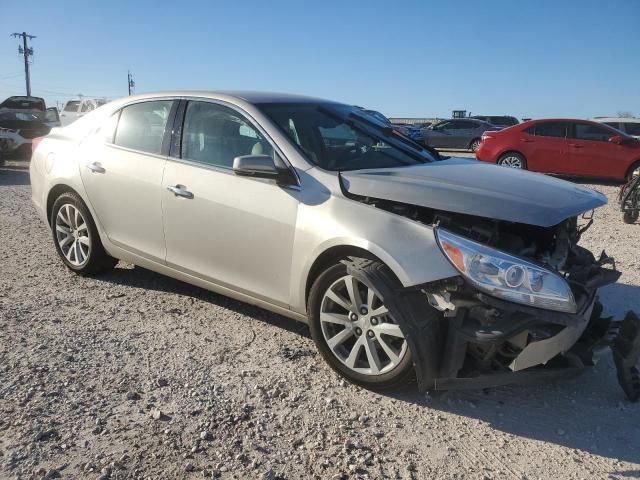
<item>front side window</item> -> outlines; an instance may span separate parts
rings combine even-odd
[[[566,138],[567,134],[567,128],[568,124],[565,122],[542,122],[529,127],[526,131],[531,134],[537,136],[551,137],[562,138]]]
[[[616,133],[604,126],[594,124],[582,123],[575,123],[575,138],[581,140],[596,141],[605,142]]]
[[[113,143],[119,146],[153,154],[160,154],[166,125],[170,110],[173,102],[169,100],[163,100],[138,103],[124,107],[121,111]]]
[[[239,156],[254,155],[268,155],[273,157],[273,149],[257,129],[240,114],[233,109],[214,103],[196,101],[188,103],[185,115],[182,137],[181,157],[186,160],[226,168],[232,168],[234,158]]]
[[[262,104],[258,106],[289,138],[312,163],[326,170],[341,171],[371,168],[388,168],[427,163],[435,160],[427,152],[390,128],[387,128],[372,120],[358,108],[338,104],[284,103],[282,104]]]

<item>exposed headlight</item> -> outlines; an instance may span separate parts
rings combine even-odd
[[[562,277],[555,273],[525,260],[494,249],[439,228],[436,231],[440,248],[458,271],[478,289],[493,296],[517,303],[550,310],[572,313],[576,312],[577,308],[574,297],[568,284]]]

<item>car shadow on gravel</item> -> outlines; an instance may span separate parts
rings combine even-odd
[[[170,293],[203,301],[270,324],[305,337],[310,338],[308,328],[305,324],[261,308],[207,290],[155,272],[138,266],[131,268],[118,268],[94,278],[97,280],[125,286]]]
[[[23,169],[18,167],[2,167],[0,170],[0,186],[24,186],[30,184],[29,174],[28,170]]]

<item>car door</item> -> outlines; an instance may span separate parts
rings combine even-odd
[[[627,147],[609,141],[610,137],[622,134],[606,126],[592,122],[573,122],[570,131],[570,137],[568,145],[570,162],[573,171],[571,173],[582,176],[605,178],[623,178],[629,165],[627,157]]]
[[[425,131],[425,143],[431,147],[440,148],[444,148],[451,147],[451,133],[449,129],[453,121],[446,121],[437,124],[426,130]]]
[[[560,121],[542,121],[534,124],[522,131],[517,141],[518,145],[514,148],[519,151],[525,156],[527,164],[527,168],[532,171],[560,174],[570,174],[572,169],[569,162],[567,139],[568,122]]]
[[[56,107],[51,107],[46,109],[45,114],[45,124],[50,127],[57,127],[61,126],[59,113]]]
[[[165,261],[165,247],[161,207],[161,187],[169,141],[166,129],[172,110],[173,100],[156,100],[136,103],[124,107],[109,118],[102,128],[81,144],[80,151],[80,162],[81,176],[90,202],[98,219],[110,241],[119,247],[161,263]]]
[[[283,306],[289,306],[290,270],[299,194],[297,187],[280,187],[273,180],[236,176],[232,168],[234,157],[246,155],[279,155],[263,130],[234,107],[215,102],[189,100],[184,108],[184,119],[178,118],[177,123],[181,127],[164,175],[162,194],[167,265],[225,287]]]
[[[447,147],[452,148],[466,148],[467,145],[462,146],[465,142],[464,140],[468,134],[470,126],[470,122],[463,120],[452,120],[447,127]]]

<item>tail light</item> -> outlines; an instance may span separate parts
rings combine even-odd
[[[482,134],[481,138],[481,142],[483,142],[489,139],[495,138],[495,132],[486,132]]]
[[[33,138],[31,144],[32,148],[32,152],[33,154],[36,150],[39,144],[43,139],[45,137],[35,137],[37,138]]]

